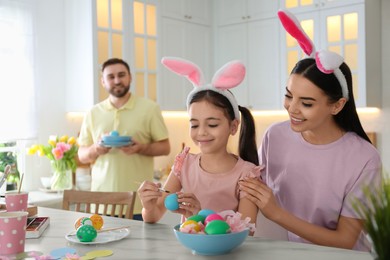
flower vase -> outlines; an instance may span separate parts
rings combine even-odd
[[[61,191],[65,190],[72,189],[73,185],[72,180],[72,171],[70,168],[66,167],[66,165],[67,164],[56,161],[51,163],[53,175],[51,187],[52,190]]]

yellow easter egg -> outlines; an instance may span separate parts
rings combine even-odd
[[[201,229],[201,225],[200,227],[199,223],[194,220],[188,220],[184,222],[183,222],[180,227],[180,229],[187,227],[188,229],[188,227],[192,227],[193,230],[197,232],[199,232]]]
[[[92,222],[92,226],[97,230],[99,230],[103,227],[104,221],[102,217],[98,214],[93,214],[90,218]]]
[[[86,217],[81,217],[79,218],[75,221],[74,226],[76,230],[82,225],[83,225],[83,221],[88,218]]]

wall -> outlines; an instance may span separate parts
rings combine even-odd
[[[390,29],[389,31],[390,23],[390,1],[386,0],[382,0],[382,16],[382,26],[381,30],[382,40],[382,92],[383,90],[382,98],[383,98],[382,102],[383,106],[382,111],[383,124],[383,128],[381,132],[380,139],[382,145],[381,150],[382,159],[384,164],[384,170],[390,178],[390,75],[389,71],[390,67]]]
[[[63,14],[64,6],[64,0],[36,0],[37,17],[36,52],[35,58],[37,70],[38,102],[39,120],[38,139],[33,142],[46,143],[49,136],[53,134],[62,135],[77,135],[81,122],[81,117],[71,117],[65,113],[65,63],[66,59],[65,46],[65,18]],[[387,85],[390,81],[390,75],[387,70],[390,66],[390,49],[384,46],[390,46],[390,17],[385,14],[390,14],[390,1],[383,0],[382,5],[382,30],[383,98],[383,107],[379,115],[367,114],[361,115],[363,125],[367,131],[374,131],[378,133],[378,148],[382,155],[385,171],[390,172],[390,90]],[[156,168],[163,168],[172,163],[175,155],[180,151],[182,141],[191,147],[193,152],[197,151],[188,136],[188,118],[184,115],[177,119],[167,116],[165,118],[169,129],[172,148],[172,152],[170,156],[156,158]],[[27,190],[37,189],[41,186],[39,176],[50,176],[50,162],[45,158],[40,158],[36,156],[27,156],[26,161],[26,173],[23,188]],[[256,123],[258,140],[260,141],[265,129],[272,123],[286,119],[286,115],[270,116],[260,115],[255,117]],[[234,151],[238,138],[234,138],[229,146]]]

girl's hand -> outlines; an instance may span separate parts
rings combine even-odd
[[[154,183],[150,181],[144,181],[140,186],[137,191],[139,197],[143,206],[146,210],[153,209],[157,203],[157,201],[161,196],[162,198],[162,192],[158,190],[161,186],[161,184],[159,183]]]
[[[195,195],[191,193],[186,193],[178,192],[177,195],[178,195],[179,209],[174,211],[183,215],[187,218],[194,215],[198,214],[198,213],[201,209],[201,205],[199,201]]]
[[[265,184],[261,180],[252,178],[247,178],[249,179],[239,181],[239,189],[247,193],[246,197],[251,201],[256,204],[266,218],[273,220],[277,217],[280,208],[277,202],[271,189]]]

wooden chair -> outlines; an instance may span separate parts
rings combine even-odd
[[[71,210],[81,212],[104,215],[109,216],[132,219],[136,195],[136,192],[105,192],[89,191],[69,190],[65,190],[63,196],[63,203],[62,208],[65,210]]]

